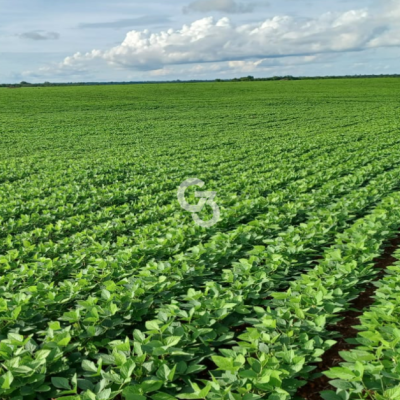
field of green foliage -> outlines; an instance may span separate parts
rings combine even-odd
[[[285,400],[298,398],[299,388],[315,378],[322,355],[336,343],[335,326],[369,282],[377,280],[376,260],[400,228],[400,79],[359,80],[334,80],[36,88],[0,89],[0,399],[131,400],[205,399],[210,400]],[[392,266],[380,281],[374,306],[364,310],[354,348],[342,355],[343,363],[325,373],[332,381],[331,389],[321,394],[326,400],[373,399],[400,399],[400,266]],[[208,229],[196,225],[191,213],[181,208],[177,198],[178,186],[190,177],[206,182],[203,190],[214,191],[221,214],[219,222]],[[188,202],[196,205],[195,188],[187,189]],[[198,214],[204,221],[212,217],[208,206]]]

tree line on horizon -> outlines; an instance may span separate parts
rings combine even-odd
[[[52,83],[47,81],[43,83],[30,83],[22,80],[20,83],[6,83],[0,84],[0,87],[11,88],[34,87],[72,86],[99,85],[122,85],[137,84],[182,83],[221,82],[241,82],[264,81],[278,81],[307,80],[330,79],[357,79],[364,78],[362,79],[371,78],[400,78],[400,74],[382,74],[380,75],[351,75],[329,76],[316,76],[310,77],[300,76],[298,77],[289,75],[283,76],[277,76],[260,78],[256,78],[251,75],[244,77],[229,79],[199,80],[182,80],[160,81],[149,81],[107,82],[72,82],[64,83],[56,82]]]

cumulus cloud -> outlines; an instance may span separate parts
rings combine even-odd
[[[187,6],[183,8],[183,13],[198,12],[206,13],[210,12],[215,11],[227,13],[246,13],[254,11],[254,3],[247,4],[239,3],[234,0],[195,0]]]
[[[60,35],[59,33],[55,32],[48,32],[37,30],[39,31],[32,31],[23,33],[17,36],[21,37],[19,38],[34,40],[38,41],[43,40],[55,40],[59,39]]]
[[[93,50],[87,53],[77,53],[64,59],[64,61],[56,66],[57,69],[80,69],[103,62],[115,68],[148,71],[162,71],[165,67],[176,65],[230,62],[237,67],[242,63],[243,68],[247,69],[267,64],[265,60],[293,57],[313,57],[319,55],[359,51],[379,47],[400,45],[399,35],[392,35],[399,30],[398,19],[392,17],[394,11],[399,13],[399,6],[394,1],[392,7],[389,11],[381,9],[380,15],[367,9],[351,10],[344,13],[326,13],[316,18],[307,19],[288,16],[278,16],[253,24],[235,25],[227,18],[215,19],[211,17],[203,18],[181,28],[157,32],[135,30],[128,32],[122,43],[107,50]]]

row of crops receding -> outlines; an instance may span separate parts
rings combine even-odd
[[[18,91],[0,90],[0,362],[0,400],[59,400],[163,400],[184,399],[231,400],[297,400],[302,388],[323,373],[331,382],[331,389],[320,393],[325,400],[396,400],[400,398],[400,324],[399,265],[390,266],[380,280],[376,263],[388,242],[400,233],[400,84],[395,79],[270,82],[234,84],[194,84],[40,88],[24,88]],[[320,373],[316,366],[339,339],[335,328],[366,286],[374,281],[378,287],[373,306],[363,309],[358,336],[351,339],[354,348],[340,354],[344,363]],[[208,229],[198,226],[177,200],[178,187],[189,177],[204,180],[204,190],[214,191],[221,215],[218,222]],[[190,205],[199,203],[192,187],[185,194]],[[211,219],[212,211],[208,206],[197,214],[204,220]]]

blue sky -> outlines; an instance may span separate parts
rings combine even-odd
[[[0,0],[0,82],[18,82],[22,80],[31,82],[110,81],[229,78],[250,75],[258,77],[280,75],[323,75],[400,73],[400,5],[398,0],[349,0],[345,1],[297,0],[176,0],[172,2],[157,0],[138,1],[72,0]]]

